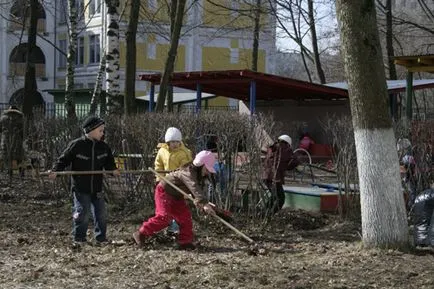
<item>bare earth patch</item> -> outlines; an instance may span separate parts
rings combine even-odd
[[[434,288],[434,254],[430,251],[420,251],[405,253],[392,250],[365,250],[361,248],[359,225],[352,223],[339,223],[334,216],[301,212],[285,211],[279,213],[268,226],[264,226],[257,221],[247,220],[235,216],[235,225],[261,245],[266,250],[258,255],[249,254],[249,246],[221,225],[210,219],[202,217],[195,221],[195,228],[200,246],[196,251],[178,251],[171,240],[157,239],[145,249],[138,249],[133,244],[131,236],[149,211],[139,215],[130,215],[110,210],[109,236],[115,243],[104,246],[97,246],[91,242],[80,248],[71,247],[71,234],[70,203],[53,202],[42,193],[30,192],[33,188],[19,190],[4,187],[0,194],[0,288],[203,288]]]

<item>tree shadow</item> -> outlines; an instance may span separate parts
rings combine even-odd
[[[428,247],[417,247],[412,249],[409,253],[416,256],[427,256],[429,255],[434,256],[434,247],[430,246],[426,246]]]

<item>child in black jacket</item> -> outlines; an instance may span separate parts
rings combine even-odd
[[[105,121],[96,116],[91,116],[85,120],[83,124],[84,136],[74,140],[70,143],[62,154],[57,160],[49,176],[52,180],[56,178],[56,172],[65,170],[66,167],[71,165],[71,171],[90,171],[107,170],[112,171],[117,176],[121,173],[117,170],[112,152],[110,148],[102,139],[104,135]],[[97,242],[107,242],[106,231],[106,209],[102,186],[103,174],[88,174],[86,175],[72,175],[72,182],[73,204],[73,240],[76,242],[86,242],[86,236],[90,213],[92,213],[94,222],[95,234],[95,238]]]

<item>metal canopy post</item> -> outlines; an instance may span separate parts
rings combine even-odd
[[[155,87],[154,83],[151,83],[150,90],[150,96],[148,106],[148,112],[152,112],[153,111],[154,97],[155,91]]]
[[[253,80],[251,80],[250,83],[250,92],[249,99],[250,103],[249,103],[251,115],[255,114],[256,102],[256,82]]]
[[[200,112],[202,103],[202,87],[200,83],[197,83],[196,86],[196,103],[195,112],[198,113]]]

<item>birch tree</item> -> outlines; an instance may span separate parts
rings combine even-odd
[[[168,53],[165,64],[164,70],[161,78],[159,94],[158,95],[155,111],[160,112],[164,111],[164,105],[166,100],[166,96],[168,89],[168,87],[174,68],[177,52],[180,36],[183,20],[185,9],[186,0],[171,0],[171,9],[175,9],[176,11],[175,21],[173,23],[174,26],[171,35],[170,44]]]
[[[135,91],[136,69],[136,38],[138,22],[140,6],[140,0],[131,0],[129,17],[128,26],[126,34],[126,63],[125,84],[124,105],[125,115],[132,114],[135,102]]]
[[[395,138],[392,126],[392,122],[388,112],[388,100],[385,75],[376,18],[375,0],[361,0],[357,1],[337,0],[336,4],[341,40],[341,46],[346,76],[348,81],[350,102],[355,137],[360,189],[362,224],[362,234],[363,242],[366,247],[399,248],[406,248],[408,244],[408,231],[405,206],[399,172],[398,159],[395,146]]]
[[[119,59],[120,55],[119,46],[119,15],[118,11],[119,5],[119,0],[105,0],[107,8],[107,20],[106,51],[106,86],[107,108],[107,114],[118,114],[122,113],[120,95],[120,88]]]
[[[65,87],[65,108],[67,115],[67,119],[76,119],[75,103],[74,99],[75,95],[74,89],[75,85],[74,81],[75,69],[76,54],[77,44],[77,11],[76,0],[68,0],[68,13],[69,27],[68,29],[69,41],[67,57]]]
[[[93,115],[96,114],[97,107],[101,98],[101,92],[103,77],[103,75],[105,71],[106,60],[105,53],[103,53],[100,62],[97,77],[92,96],[91,101],[89,113],[89,115]]]

